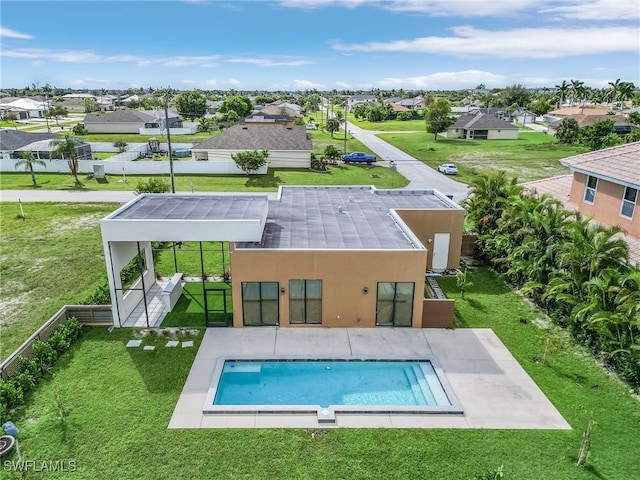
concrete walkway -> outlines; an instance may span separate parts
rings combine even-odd
[[[368,329],[316,328],[299,329],[262,327],[234,329],[207,329],[169,424],[169,428],[330,428],[341,427],[364,428],[476,428],[499,429],[571,429],[569,425],[497,337],[491,329],[441,329],[375,328]],[[215,367],[220,358],[323,358],[356,359],[367,358],[390,359],[412,359],[436,358],[465,414],[336,414],[336,424],[319,424],[317,415],[303,414],[202,414]]]

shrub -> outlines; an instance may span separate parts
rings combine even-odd
[[[72,133],[75,135],[86,135],[89,133],[88,132],[85,127],[81,124],[76,124],[72,129]]]
[[[0,396],[3,405],[5,405],[7,410],[17,407],[21,405],[24,399],[23,391],[11,381],[5,380],[0,379]]]
[[[54,364],[57,359],[58,355],[52,346],[49,342],[37,341],[33,343],[34,359],[38,365],[42,373],[48,371]]]
[[[58,355],[70,347],[71,341],[63,330],[63,328],[56,329],[48,340],[49,344]]]
[[[169,192],[170,188],[169,183],[165,180],[161,178],[151,177],[145,183],[144,179],[139,181],[134,192],[138,195],[142,193],[165,193]]]

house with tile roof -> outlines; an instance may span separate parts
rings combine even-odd
[[[554,134],[564,119],[571,118],[576,120],[580,129],[587,127],[601,121],[605,121],[610,120],[614,122],[613,128],[613,132],[620,135],[624,135],[632,131],[632,126],[626,117],[620,114],[610,115],[605,113],[596,115],[592,114],[587,115],[583,114],[575,114],[569,115],[561,119],[549,123],[549,133]]]
[[[447,130],[447,138],[452,138],[473,139],[477,140],[482,139],[488,140],[509,139],[518,139],[518,128],[507,121],[489,113],[482,113],[478,112],[474,114],[461,115],[451,127]]]
[[[569,196],[569,200],[578,206],[578,210],[585,216],[593,216],[595,220],[608,226],[618,225],[625,229],[630,235],[640,238],[640,214],[638,207],[638,201],[640,186],[640,142],[634,142],[605,149],[574,156],[565,159],[560,162],[571,169],[573,176]]]
[[[539,194],[548,194],[561,202],[567,210],[578,211],[585,216],[590,216],[594,221],[609,226],[622,226],[626,231],[622,237],[628,245],[630,263],[640,265],[640,213],[638,209],[638,201],[640,186],[640,141],[570,157],[560,161],[572,170],[571,174],[557,176],[529,182],[522,184],[526,189],[535,191]]]
[[[248,124],[235,125],[213,137],[191,147],[192,156],[193,160],[216,162],[227,166],[226,173],[243,173],[237,167],[231,155],[250,150],[269,150],[268,166],[276,168],[310,168],[312,145],[311,137],[307,132],[305,126],[287,125],[276,124],[266,128],[262,125]]]

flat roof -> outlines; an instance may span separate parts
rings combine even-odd
[[[243,219],[255,217],[259,217],[267,201],[267,197],[262,195],[161,195],[147,195],[139,197],[111,215],[106,218],[118,219],[155,220],[169,219],[192,220],[223,219]]]
[[[462,208],[435,190],[378,190],[371,186],[349,186],[341,187],[327,186],[309,187],[281,187],[278,199],[270,202],[264,233],[260,242],[239,242],[236,248],[311,249],[415,249],[424,247],[394,211],[406,209],[424,210],[445,209],[456,210]]]
[[[262,237],[268,209],[268,195],[218,194],[144,194],[135,198],[125,205],[106,217],[100,222],[104,240],[111,241],[257,241]]]

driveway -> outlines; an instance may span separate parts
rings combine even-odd
[[[385,166],[393,160],[397,166],[397,170],[410,181],[406,189],[438,189],[442,194],[453,196],[453,200],[459,203],[468,196],[469,190],[468,186],[442,174],[394,146],[379,138],[376,134],[387,133],[365,130],[349,122],[347,128],[354,137],[376,153]]]

